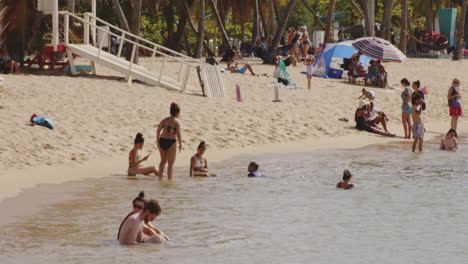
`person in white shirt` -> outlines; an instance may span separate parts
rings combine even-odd
[[[370,102],[367,106],[367,110],[369,114],[369,116],[366,120],[369,126],[378,127],[379,124],[382,124],[382,126],[386,132],[388,132],[387,125],[388,118],[387,117],[385,113],[376,108],[375,107],[373,102]]]

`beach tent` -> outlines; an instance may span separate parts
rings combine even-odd
[[[340,78],[343,71],[341,68],[341,64],[343,64],[343,59],[347,59],[351,58],[353,54],[358,51],[352,46],[354,41],[345,41],[337,43],[328,43],[320,54],[313,66],[313,75],[315,76],[329,78],[329,77]],[[368,62],[371,58],[362,54],[360,57],[360,61],[365,68]]]

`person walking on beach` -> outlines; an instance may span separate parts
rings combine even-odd
[[[308,55],[305,60],[304,63],[306,66],[306,73],[308,85],[308,88],[310,91],[311,87],[311,82],[313,74],[313,65],[316,59]]]
[[[138,151],[142,149],[144,145],[144,139],[142,134],[138,132],[134,140],[134,146],[130,152],[129,155],[129,167],[127,172],[129,177],[130,176],[135,176],[139,174],[147,175],[152,173],[157,176],[161,179],[163,174],[159,172],[154,166],[148,167],[140,167],[141,163],[147,160],[150,155],[151,154],[149,154],[142,158],[139,156]]]
[[[440,148],[441,150],[452,151],[456,151],[458,147],[457,134],[457,133],[454,129],[450,129],[447,133],[445,137],[441,140]]]
[[[206,145],[204,141],[203,141],[198,145],[197,149],[197,153],[193,156],[192,157],[190,163],[190,177],[201,176],[199,177],[218,176],[215,174],[209,174],[208,171],[208,164],[207,159],[202,155],[205,153],[206,149]]]
[[[422,104],[423,106],[424,101],[423,97],[421,95],[417,95],[414,99],[415,105],[414,103],[412,111],[413,125],[413,135],[414,141],[412,145],[412,151],[415,152],[416,148],[417,145],[420,153],[421,151],[422,153],[424,137],[425,130],[424,125],[423,125],[421,116],[423,109]]]
[[[451,118],[452,116],[451,123],[451,128],[455,130],[457,130],[457,125],[459,117],[462,115],[461,101],[460,103],[461,98],[459,88],[460,82],[458,79],[454,79],[451,86],[448,91],[448,99],[449,111]]]
[[[343,173],[342,181],[336,184],[336,188],[343,189],[351,189],[357,186],[353,183],[351,183],[352,177],[353,176],[349,170],[345,170]]]
[[[161,208],[156,200],[150,200],[148,202],[140,213],[136,213],[128,217],[121,226],[119,240],[120,244],[127,245],[132,245],[144,242],[143,239],[142,233],[145,221],[152,222],[161,212]]]
[[[170,181],[173,176],[173,167],[176,157],[177,150],[176,143],[179,142],[179,151],[183,150],[182,149],[182,145],[181,132],[180,126],[176,119],[180,117],[180,108],[176,103],[172,103],[170,107],[170,117],[165,118],[159,123],[156,134],[156,140],[157,146],[160,152],[161,159],[159,167],[159,170],[162,174],[164,171],[166,163],[168,164],[167,174]]]
[[[410,115],[412,114],[412,108],[411,104],[412,100],[411,96],[413,95],[411,93],[410,82],[405,78],[401,80],[401,84],[403,89],[403,91],[401,95],[402,101],[402,121],[404,130],[405,138],[410,140],[411,136],[412,127],[411,123],[411,119]]]

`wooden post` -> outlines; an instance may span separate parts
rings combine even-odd
[[[64,16],[64,28],[65,40],[65,44],[69,44],[69,16],[67,12]]]
[[[86,12],[84,15],[84,19],[87,23],[84,23],[84,39],[83,37],[84,41],[84,44],[89,44],[89,33],[90,25],[88,23],[89,23],[89,16]]]
[[[68,62],[69,60],[70,73],[75,76],[76,74],[77,76],[77,74],[74,62],[73,55],[73,54],[69,48],[67,48]]]
[[[92,33],[93,41],[97,46],[96,31],[96,19],[97,7],[96,0],[92,0],[92,13],[93,17],[91,21],[92,21]]]
[[[53,4],[52,21],[52,32],[53,38],[52,40],[53,50],[56,51],[59,43],[59,16],[58,12],[59,12],[58,4],[58,0],[53,0]]]

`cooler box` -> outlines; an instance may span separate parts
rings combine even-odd
[[[338,79],[342,78],[343,72],[343,70],[341,69],[336,69],[330,68],[330,69],[327,75],[328,75],[329,78],[338,78]]]

